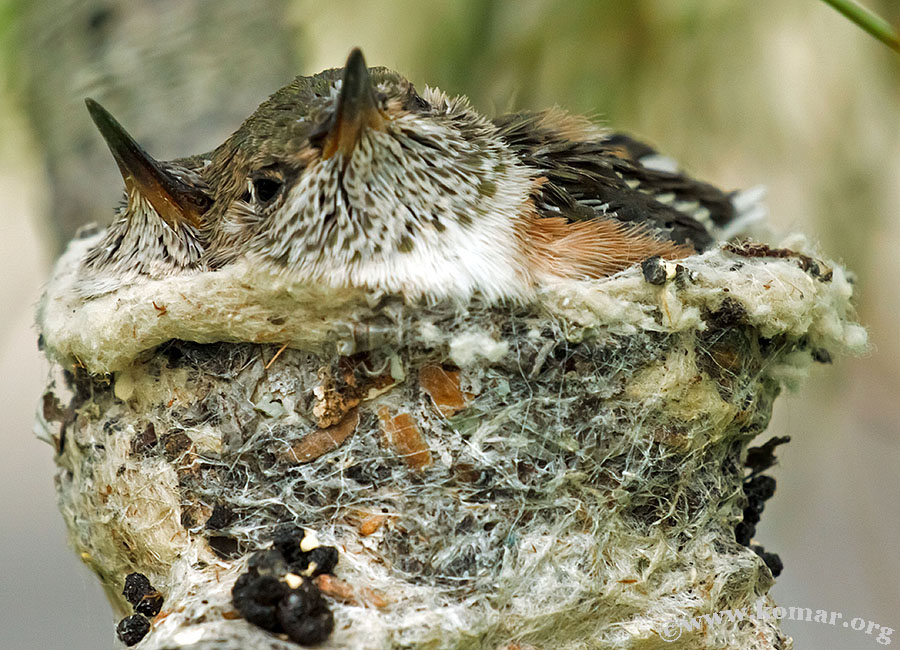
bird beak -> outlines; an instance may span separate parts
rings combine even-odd
[[[119,168],[129,193],[136,191],[142,195],[173,229],[184,222],[198,228],[202,223],[202,216],[209,207],[212,199],[202,191],[186,183],[167,171],[140,146],[109,113],[97,102],[89,98],[85,102],[92,119],[106,142]]]
[[[344,68],[341,88],[333,116],[326,126],[327,132],[323,140],[322,158],[327,159],[339,153],[344,153],[344,161],[348,160],[365,129],[383,129],[387,119],[379,108],[371,78],[361,51],[356,47],[350,54]]]

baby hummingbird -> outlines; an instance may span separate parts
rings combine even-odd
[[[97,103],[87,103],[125,178],[128,201],[104,239],[84,261],[83,291],[102,292],[134,281],[201,269],[215,271],[239,260],[300,282],[325,287],[352,287],[413,297],[466,299],[478,293],[489,300],[526,297],[543,284],[558,278],[586,279],[607,276],[650,257],[679,258],[701,251],[760,213],[754,196],[729,194],[684,175],[649,147],[623,135],[606,133],[586,120],[557,110],[508,114],[491,120],[475,111],[465,97],[452,97],[429,87],[420,94],[406,78],[385,68],[368,68],[361,52],[355,48],[344,67],[297,79],[268,98],[224,143],[209,154],[172,163],[154,162]]]
[[[211,204],[206,185],[198,172],[199,158],[170,162],[158,162],[147,153],[99,103],[87,98],[85,105],[113,155],[125,182],[125,200],[101,241],[88,252],[79,270],[77,288],[86,297],[101,295],[144,279],[159,279],[174,274],[202,269],[204,214]]]
[[[732,196],[658,164],[661,158],[650,148],[624,136],[611,136],[584,120],[558,110],[507,115],[491,120],[476,112],[464,97],[450,97],[433,88],[419,94],[407,78],[383,68],[367,68],[361,51],[352,51],[344,67],[297,79],[271,96],[212,156],[204,175],[215,199],[210,212],[210,266],[216,269],[242,257],[299,280],[331,286],[352,286],[411,296],[466,298],[477,292],[489,299],[525,296],[542,282],[555,277],[592,278],[608,275],[652,256],[679,258],[709,247],[720,230],[741,216]]]

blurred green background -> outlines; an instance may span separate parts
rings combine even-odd
[[[0,288],[0,373],[5,407],[0,460],[0,649],[100,648],[113,646],[113,622],[99,587],[70,550],[54,504],[52,450],[29,434],[46,367],[36,351],[32,311],[53,258],[78,224],[111,218],[122,184],[82,105],[85,95],[100,100],[159,158],[171,158],[216,147],[263,98],[295,76],[341,65],[351,47],[361,45],[369,63],[400,70],[416,83],[468,95],[484,113],[557,105],[641,136],[699,176],[727,188],[767,185],[773,228],[807,233],[858,274],[860,319],[869,327],[874,350],[869,357],[817,368],[800,393],[781,398],[769,433],[795,438],[781,453],[777,494],[764,515],[756,538],[787,565],[773,592],[781,605],[828,609],[900,629],[900,285],[897,261],[900,245],[900,57],[818,0],[615,0],[464,0],[371,2],[294,0],[0,0],[0,263],[4,280]],[[799,648],[872,648],[876,637],[844,628],[787,621],[784,626]],[[865,3],[894,24],[900,24],[900,2],[869,0]]]

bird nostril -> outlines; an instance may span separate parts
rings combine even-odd
[[[199,214],[202,214],[208,211],[212,204],[212,199],[205,194],[197,193],[191,197],[194,206]]]

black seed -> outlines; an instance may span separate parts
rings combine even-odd
[[[743,523],[753,527],[760,522],[761,511],[765,508],[763,504],[755,505],[747,508],[743,512]]]
[[[143,615],[137,614],[122,619],[118,624],[116,628],[116,632],[119,639],[127,646],[133,646],[142,640],[150,630],[150,622]]]
[[[155,616],[161,610],[164,600],[162,594],[152,586],[147,577],[139,573],[130,573],[126,578],[124,587],[122,593],[137,613],[145,615],[149,617]]]
[[[338,561],[338,552],[336,548],[329,546],[318,546],[306,552],[302,551],[300,545],[305,535],[302,529],[292,524],[282,524],[277,528],[273,537],[273,545],[275,550],[287,564],[292,572],[298,574],[304,574],[309,568],[311,563],[315,563],[316,567],[311,575],[318,575],[332,572]],[[271,565],[276,560],[257,554],[251,562],[251,569],[254,561],[259,564],[261,574],[266,571],[262,567]]]
[[[755,533],[755,528],[754,526],[742,521],[735,526],[735,538],[737,542],[743,546],[749,546],[752,538]]]
[[[289,593],[289,588],[282,582],[274,577],[245,573],[238,578],[232,590],[232,600],[233,604],[240,614],[249,622],[269,631],[278,632],[282,630],[276,614],[277,604]]]
[[[266,575],[273,576],[280,579],[289,571],[288,567],[281,553],[276,550],[263,550],[253,554],[249,560],[248,567],[251,572],[255,572],[261,575]]]
[[[770,468],[776,463],[775,451],[777,447],[790,441],[790,436],[784,436],[782,437],[773,437],[761,446],[748,448],[745,462],[745,466],[751,470],[754,475]]]
[[[754,545],[750,547],[763,561],[769,569],[773,577],[778,577],[782,572],[784,567],[783,563],[778,554],[767,552],[763,546],[758,545]]]
[[[122,593],[130,604],[135,605],[146,595],[150,593],[156,592],[149,580],[145,575],[135,572],[127,575],[125,581]]]
[[[773,477],[765,475],[757,475],[745,481],[744,490],[749,499],[763,502],[769,499],[774,495],[776,487],[776,481]]]
[[[273,542],[275,549],[279,551],[287,563],[292,564],[300,560],[303,554],[300,548],[300,544],[305,534],[302,529],[292,524],[282,524],[277,527],[273,536]]]
[[[145,596],[139,603],[134,606],[135,612],[150,617],[156,616],[162,608],[164,600],[162,595],[158,592],[154,594]]]
[[[313,576],[332,573],[339,559],[338,551],[335,547],[327,546],[319,546],[306,553],[303,553],[299,559],[291,564],[291,569],[294,573],[305,574],[313,563],[316,565],[311,574]]]
[[[311,582],[304,580],[300,587],[290,592],[279,604],[277,608],[277,617],[284,631],[292,641],[305,645],[317,644],[327,639],[333,630],[334,625],[333,616],[322,600],[318,588]]]

